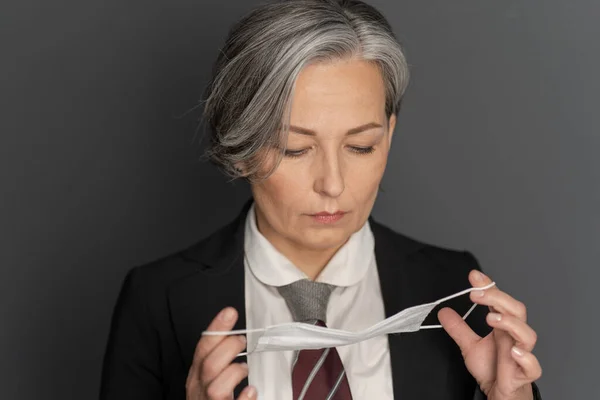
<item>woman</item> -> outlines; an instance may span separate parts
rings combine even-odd
[[[205,115],[213,131],[210,158],[231,177],[249,180],[253,197],[233,222],[187,249],[129,271],[115,307],[102,375],[101,399],[230,399],[234,395],[239,399],[471,399],[520,400],[540,398],[535,382],[542,370],[532,351],[537,333],[527,325],[524,305],[496,287],[475,291],[427,317],[444,328],[394,335],[381,335],[345,346],[250,353],[245,359],[237,355],[256,347],[258,335],[210,335],[211,331],[254,329],[295,321],[355,332],[363,330],[408,307],[431,302],[466,288],[491,284],[470,252],[445,249],[408,238],[373,220],[370,215],[387,162],[397,116],[408,79],[408,68],[401,48],[382,14],[360,1],[299,0],[268,4],[255,9],[234,26],[216,64],[215,75],[207,93]],[[454,310],[465,311],[471,302],[481,305],[466,321]]]

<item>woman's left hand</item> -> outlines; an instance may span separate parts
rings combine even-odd
[[[489,307],[490,311],[487,316],[487,323],[493,328],[492,332],[483,338],[476,334],[456,312],[449,308],[444,308],[437,313],[440,323],[460,348],[467,368],[489,400],[533,400],[532,383],[541,376],[542,370],[537,358],[531,353],[537,341],[537,334],[526,322],[526,308],[524,304],[494,286],[485,290],[475,290],[470,293],[471,300],[475,303]],[[492,280],[477,270],[472,270],[469,275],[469,280],[474,287],[480,287],[490,284]]]

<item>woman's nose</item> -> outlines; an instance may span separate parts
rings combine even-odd
[[[338,197],[343,193],[345,186],[342,168],[338,155],[329,156],[323,155],[320,162],[315,167],[316,178],[314,184],[314,190],[318,193],[330,197]]]

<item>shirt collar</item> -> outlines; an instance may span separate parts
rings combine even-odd
[[[307,279],[307,276],[273,246],[258,230],[256,221],[255,204],[253,203],[248,212],[245,224],[245,242],[244,246],[249,268],[255,277],[265,284],[273,286],[282,286],[301,279]],[[337,286],[351,286],[357,284],[365,275],[374,258],[374,239],[368,219],[359,230],[351,235],[349,239],[334,255],[319,275],[316,281],[331,284]]]

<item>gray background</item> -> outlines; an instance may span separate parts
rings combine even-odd
[[[64,1],[22,0],[3,4],[0,14],[0,102],[0,239],[0,387],[2,399],[95,399],[109,320],[120,284],[129,268],[190,245],[232,218],[250,192],[243,184],[229,184],[212,166],[198,161],[201,149],[196,129],[199,109],[183,115],[197,104],[229,25],[257,1]],[[597,208],[600,203],[600,125],[598,120],[600,4],[597,0],[383,0],[371,2],[383,11],[404,43],[414,76],[397,126],[391,159],[373,215],[401,232],[438,245],[471,250],[498,285],[528,305],[530,323],[540,335],[536,351],[545,371],[539,383],[545,399],[600,398],[598,380],[597,300],[600,218]]]

